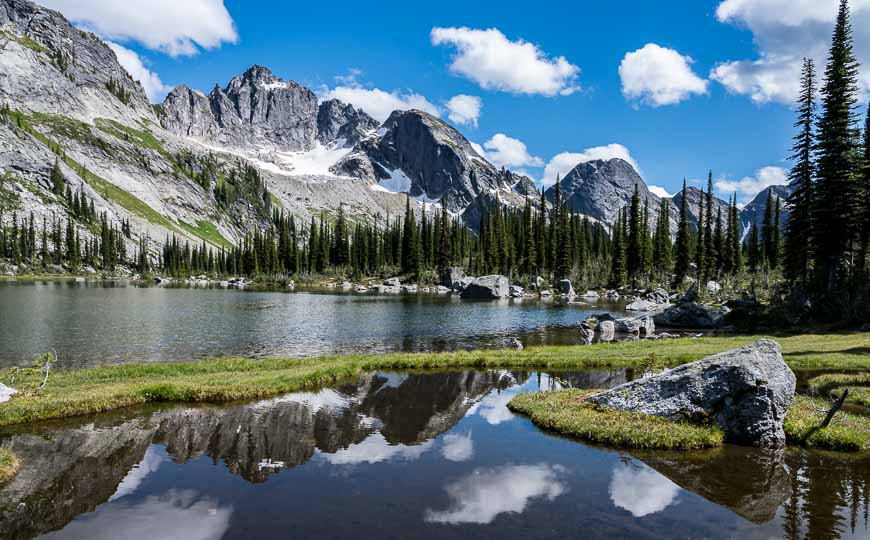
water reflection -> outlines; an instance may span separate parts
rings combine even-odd
[[[732,447],[689,453],[607,451],[546,434],[521,417],[510,415],[504,404],[517,392],[557,389],[562,381],[601,387],[631,379],[631,372],[611,371],[552,374],[509,371],[439,373],[375,373],[335,388],[292,394],[260,402],[221,407],[153,407],[8,431],[0,436],[0,444],[13,448],[25,467],[11,483],[0,489],[0,537],[16,539],[48,534],[54,538],[153,538],[322,537],[374,536],[435,538],[474,535],[520,538],[584,537],[593,538],[756,538],[829,539],[868,536],[868,495],[870,491],[870,458],[794,450],[771,452]]]
[[[679,487],[665,477],[646,466],[630,460],[623,460],[614,468],[610,485],[610,496],[615,506],[626,510],[636,517],[641,517],[662,511],[671,504],[679,491]]]
[[[541,498],[550,502],[566,491],[566,486],[558,479],[564,472],[563,467],[546,464],[535,465],[514,465],[492,468],[476,469],[469,474],[448,484],[445,489],[452,501],[450,508],[442,511],[427,509],[425,516],[426,522],[456,524],[468,523],[483,524],[491,523],[500,513],[522,513],[529,502],[534,499]]]

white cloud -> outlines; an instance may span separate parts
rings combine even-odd
[[[520,140],[498,133],[484,143],[483,147],[476,143],[471,143],[476,152],[498,167],[505,167],[509,168],[520,167],[540,167],[545,164],[541,158],[534,156],[529,153],[526,145]]]
[[[546,166],[541,182],[545,188],[555,183],[557,175],[563,177],[579,164],[594,160],[606,160],[617,158],[625,160],[640,174],[640,168],[626,147],[620,144],[613,143],[608,145],[588,148],[578,153],[564,152],[554,156]]]
[[[460,125],[469,125],[477,127],[482,106],[482,102],[480,97],[462,94],[459,94],[450,99],[446,104],[448,112],[448,118],[453,122]]]
[[[670,505],[680,490],[678,486],[665,477],[646,466],[633,463],[621,463],[614,469],[610,485],[610,493],[611,499],[615,506],[628,510],[635,517],[641,517],[662,511]]]
[[[412,446],[402,445],[391,445],[381,433],[374,433],[359,443],[351,445],[332,454],[324,453],[323,457],[330,463],[334,465],[351,465],[365,463],[369,464],[393,460],[404,460],[411,461],[417,459],[432,447],[432,441],[427,441],[421,444]]]
[[[470,432],[464,435],[460,434],[448,434],[444,436],[441,452],[444,458],[450,461],[459,462],[467,461],[473,457],[474,451],[473,441]]]
[[[42,5],[59,11],[75,23],[106,38],[118,41],[136,41],[148,48],[166,53],[173,57],[195,55],[201,48],[210,49],[218,47],[223,43],[236,43],[238,39],[234,23],[222,0],[150,0],[145,6],[140,2],[112,0],[38,0]]]
[[[738,192],[741,196],[742,202],[746,202],[752,198],[765,188],[776,185],[785,185],[789,182],[787,169],[775,166],[767,166],[757,171],[754,177],[745,177],[739,180],[720,179],[715,182],[715,186],[717,190],[723,193],[733,193]]]
[[[446,486],[446,491],[453,501],[452,505],[448,510],[438,511],[427,509],[424,517],[427,522],[455,524],[467,523],[486,524],[490,523],[501,513],[522,513],[530,500],[540,498],[551,501],[566,491],[564,484],[559,481],[558,475],[564,471],[561,467],[545,464],[533,465],[506,466],[484,469],[476,469],[466,476]]]
[[[138,80],[144,88],[146,94],[151,102],[159,102],[166,94],[170,90],[169,86],[163,83],[158,75],[147,68],[137,53],[120,45],[113,42],[107,42],[108,46],[114,51],[121,66],[132,76],[134,80]]]
[[[169,461],[166,456],[158,452],[155,446],[149,446],[146,451],[141,461],[130,470],[118,486],[114,494],[109,498],[109,502],[111,502],[136,492],[139,487],[148,476],[159,469],[161,465]]]
[[[773,101],[790,104],[797,99],[802,58],[807,57],[815,60],[820,74],[826,60],[838,5],[835,0],[724,0],[717,6],[716,15],[719,21],[751,30],[759,58],[722,62],[711,71],[710,77],[724,85],[731,92],[750,96],[757,104]],[[870,61],[870,0],[851,0],[852,25],[855,37],[855,51],[859,61],[866,67]],[[862,68],[860,78],[865,90],[870,88],[870,70]]]
[[[356,69],[352,69],[347,76],[336,76],[337,86],[332,89],[325,87],[320,90],[321,100],[338,99],[364,111],[378,121],[383,123],[395,110],[403,110],[418,109],[438,117],[442,114],[440,109],[423,96],[410,90],[398,90],[388,91],[368,87],[359,82],[358,77],[363,73]]]
[[[630,100],[635,100],[654,107],[676,104],[687,99],[694,94],[706,94],[708,82],[695,74],[689,65],[693,63],[692,57],[682,55],[673,49],[665,48],[653,43],[649,43],[640,49],[626,53],[619,67],[623,95]]]
[[[658,197],[663,198],[672,198],[674,194],[671,194],[663,187],[655,185],[650,185],[648,188],[650,192]]]
[[[152,540],[157,538],[169,540],[211,540],[223,537],[228,529],[233,511],[232,506],[223,506],[214,498],[202,496],[192,491],[172,489],[158,496],[151,495],[142,499],[128,502],[124,499],[99,506],[84,519],[74,520],[65,526],[61,535],[65,538],[80,540],[98,540],[119,538],[118,524],[124,523],[123,538],[131,540]]]
[[[483,30],[464,27],[436,28],[432,29],[430,37],[433,45],[448,45],[456,48],[457,52],[453,57],[450,70],[475,82],[484,89],[523,94],[551,96],[572,94],[578,90],[577,79],[580,68],[572,64],[564,57],[551,58],[536,45],[522,40],[512,41],[496,28]]]

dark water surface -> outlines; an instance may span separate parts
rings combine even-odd
[[[53,348],[59,351],[63,367],[78,367],[109,363],[181,360],[231,356],[260,357],[310,356],[333,353],[405,351],[434,351],[503,346],[507,336],[519,337],[526,345],[578,343],[577,323],[591,313],[622,310],[622,305],[602,304],[568,304],[540,300],[470,301],[442,295],[391,295],[302,292],[259,292],[235,290],[147,287],[109,283],[41,282],[0,282],[0,367],[25,364]]]
[[[594,538],[669,539],[868,538],[869,457],[845,456],[798,450],[771,452],[731,447],[706,452],[672,453],[623,452],[592,447],[547,434],[505,408],[516,393],[557,387],[550,374],[500,371],[425,374],[377,373],[333,389],[293,394],[261,402],[220,407],[155,407],[0,432],[0,443],[19,455],[25,465],[13,482],[0,490],[0,538],[126,539],[335,538]],[[629,380],[633,373],[618,370],[557,374],[578,387],[608,387]]]

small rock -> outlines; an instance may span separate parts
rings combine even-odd
[[[570,280],[566,279],[559,280],[559,293],[563,296],[571,298],[576,296],[576,293],[574,289]]]
[[[515,337],[507,338],[506,346],[507,344],[507,348],[522,351],[524,347],[521,341]]]
[[[19,392],[15,389],[7,386],[0,382],[0,403],[8,401],[14,395]]]
[[[614,340],[615,334],[615,322],[608,320],[604,321],[599,321],[598,325],[596,329],[599,335],[599,339],[602,341],[609,342]]]
[[[596,291],[588,290],[582,295],[583,298],[590,299],[596,299],[600,298],[600,295]]]
[[[509,290],[509,294],[511,298],[523,298],[525,295],[525,291],[522,287],[515,285],[511,285]]]
[[[383,285],[389,287],[401,287],[401,282],[399,278],[397,277],[394,277],[384,280]]]

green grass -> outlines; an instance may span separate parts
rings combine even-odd
[[[114,120],[108,119],[98,118],[95,122],[96,127],[106,133],[120,140],[128,141],[142,148],[150,149],[159,153],[168,159],[170,155],[162,143],[150,130],[144,129],[136,129],[120,123]]]
[[[539,427],[573,438],[614,447],[660,450],[693,450],[723,445],[724,435],[721,429],[713,425],[694,425],[683,422],[672,422],[666,419],[639,413],[604,409],[584,402],[585,397],[597,391],[591,390],[564,390],[560,391],[527,393],[516,396],[508,405],[511,410],[526,415]]]
[[[234,245],[222,235],[213,223],[201,220],[196,222],[195,226],[183,221],[179,222],[182,228],[194,235],[217,247],[231,248]]]
[[[20,463],[16,456],[9,449],[0,447],[0,486],[1,486],[7,483],[13,478],[20,468]]]
[[[870,417],[850,413],[842,411],[838,412],[829,426],[824,429],[817,429],[831,405],[829,401],[803,396],[796,396],[794,401],[787,415],[784,427],[789,444],[819,449],[854,452],[870,449]]]
[[[0,30],[0,37],[3,37],[15,41],[23,46],[32,50],[38,53],[47,53],[48,49],[28,36],[24,35],[19,36]]]
[[[813,378],[810,382],[810,388],[813,393],[823,398],[829,398],[833,392],[839,395],[839,392],[847,388],[849,389],[849,395],[846,401],[847,403],[870,407],[870,374],[866,373],[860,373],[856,374],[829,374],[823,375]]]
[[[0,426],[100,412],[153,401],[218,402],[267,397],[348,379],[365,371],[383,369],[540,369],[559,370],[659,366],[671,366],[700,359],[711,354],[743,346],[755,341],[755,337],[709,337],[711,338],[602,344],[585,347],[531,347],[522,351],[504,350],[466,351],[443,353],[327,356],[318,358],[262,360],[234,359],[110,366],[53,372],[47,388],[41,395],[27,389],[37,384],[37,379],[19,379],[15,386],[24,391],[0,407]],[[867,343],[867,334],[843,334],[839,335],[802,335],[780,339],[787,361],[793,368],[808,364],[813,368],[824,367],[829,362],[838,369],[845,369],[845,362],[855,369],[870,369],[870,354],[848,352]]]

